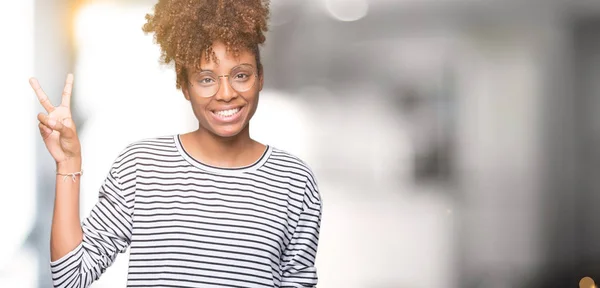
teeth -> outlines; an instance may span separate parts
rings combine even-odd
[[[227,117],[231,116],[235,114],[241,109],[238,108],[234,108],[236,109],[232,109],[220,111],[215,111],[215,115],[216,114],[220,116]]]

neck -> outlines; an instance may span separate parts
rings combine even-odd
[[[264,146],[250,138],[249,131],[249,124],[241,132],[234,136],[225,138],[214,134],[201,127],[197,130],[182,136],[182,142],[184,142],[185,148],[193,157],[202,162],[213,166],[224,167],[238,167],[250,165],[258,159],[264,150]]]

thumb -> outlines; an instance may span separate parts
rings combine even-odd
[[[62,125],[66,128],[64,129],[68,129],[72,131],[73,131],[77,130],[75,128],[74,120],[73,122],[72,118],[66,118],[62,120]]]
[[[67,138],[71,138],[76,135],[75,134],[75,126],[73,120],[70,118],[64,118],[66,119],[62,119],[62,121],[56,121],[56,125],[53,129],[58,131],[62,134],[61,135],[66,137]]]
[[[38,118],[42,124],[53,130],[58,131],[61,135],[61,137],[70,138],[75,137],[75,129],[74,124],[71,118],[67,118],[60,121],[56,119],[48,117],[43,116]]]

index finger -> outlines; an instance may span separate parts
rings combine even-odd
[[[62,98],[61,106],[68,107],[66,108],[70,107],[70,103],[72,90],[73,84],[73,78],[74,78],[73,74],[69,73],[67,76],[65,83],[65,86],[63,91]]]
[[[31,86],[34,90],[40,103],[48,113],[52,112],[55,109],[48,97],[43,90],[40,85],[37,79],[33,78],[30,78],[29,82]]]

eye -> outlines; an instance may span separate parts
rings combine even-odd
[[[198,82],[203,85],[206,85],[214,83],[216,81],[213,78],[209,77],[203,77],[205,78],[201,78]]]
[[[243,80],[249,77],[249,75],[245,73],[240,73],[236,74],[234,78],[237,79]]]

